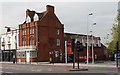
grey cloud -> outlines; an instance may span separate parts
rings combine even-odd
[[[105,37],[107,33],[110,33],[110,27],[111,29],[113,22],[114,24],[114,19],[117,14],[117,2],[99,2],[101,3],[95,2],[52,2],[46,3],[48,2],[40,3],[27,2],[25,3],[3,3],[3,11],[2,9],[3,15],[3,21],[2,21],[3,23],[1,27],[2,29],[4,29],[4,25],[6,25],[15,26],[15,27],[19,24],[23,23],[23,22],[25,19],[25,12],[27,8],[29,8],[38,12],[44,11],[47,4],[51,4],[55,6],[55,12],[58,17],[60,20],[65,26],[65,32],[73,32],[77,33],[86,34],[87,30],[87,15],[91,12],[95,13],[94,14],[93,16],[88,18],[89,20],[89,30],[92,29],[92,26],[91,26],[93,22],[97,22],[97,24],[94,28],[94,35],[99,36],[103,39],[103,37]]]

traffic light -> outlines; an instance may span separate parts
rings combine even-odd
[[[80,52],[78,51],[83,51],[82,45],[81,45],[79,41],[77,41],[77,51]]]
[[[81,42],[77,41],[77,51],[80,51],[80,43]]]
[[[75,43],[74,45],[75,39],[72,39],[72,46],[71,46],[73,53],[74,51],[74,47]]]

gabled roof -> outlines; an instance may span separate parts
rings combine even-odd
[[[28,15],[31,19],[31,23],[34,19],[34,15],[37,14],[39,18],[39,20],[45,15],[46,11],[39,13],[38,13],[34,11],[30,11],[28,8],[27,11],[29,13],[25,13],[27,14],[26,18]],[[23,24],[27,23],[26,22],[25,20]]]
[[[67,38],[71,39],[70,38],[70,37],[74,37],[72,38],[76,37],[74,38],[81,37],[86,39],[87,37],[87,35],[83,34],[79,34],[69,33],[64,33],[64,37]],[[100,37],[97,37],[93,36],[94,40],[95,39],[101,40]],[[90,34],[89,38],[93,37],[91,36]]]
[[[45,15],[46,11],[39,13],[35,13],[38,15],[39,19],[39,20]]]

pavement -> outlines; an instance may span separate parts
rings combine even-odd
[[[116,62],[114,61],[106,61],[102,62],[104,61],[101,61],[97,62],[93,64],[91,63],[87,64],[83,63],[79,63],[80,66],[85,67],[107,67],[116,68]],[[37,65],[46,65],[50,66],[48,65],[61,66],[72,66],[74,64],[72,63],[51,63],[51,64],[48,62],[32,62],[28,63],[24,62],[17,62],[17,64],[24,64],[28,65],[26,64]],[[0,62],[1,63],[13,63],[11,62]],[[75,63],[75,66],[77,66],[77,63]]]

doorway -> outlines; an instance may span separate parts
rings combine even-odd
[[[30,53],[28,51],[26,54],[26,62],[30,62]]]

